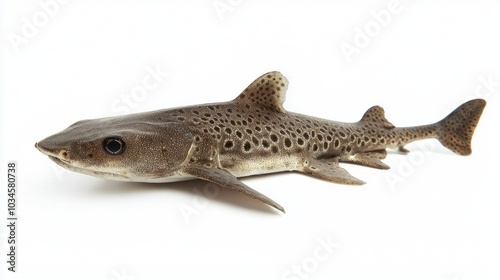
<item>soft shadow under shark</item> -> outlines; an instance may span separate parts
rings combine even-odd
[[[193,201],[197,199],[205,199],[210,203],[221,203],[229,205],[233,207],[245,209],[266,214],[272,214],[276,215],[280,213],[272,208],[238,192],[222,188],[212,183],[208,183],[201,180],[186,181],[160,184],[156,183],[127,182],[111,181],[103,181],[88,189],[88,194],[104,195],[108,195],[118,198],[118,195],[133,195],[139,192],[143,193],[161,190],[167,192],[188,194],[186,195],[191,197],[178,202],[179,204]],[[210,194],[204,194],[208,186],[210,189]],[[255,176],[262,177],[267,175]],[[199,197],[201,194],[202,198]]]

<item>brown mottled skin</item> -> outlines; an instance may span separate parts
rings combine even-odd
[[[364,183],[339,166],[340,162],[354,163],[375,168],[389,169],[381,160],[386,157],[386,147],[406,152],[404,145],[414,141],[429,138],[436,138],[446,147],[459,155],[469,155],[472,136],[486,103],[482,98],[466,102],[441,121],[434,124],[407,128],[396,128],[385,118],[383,109],[378,106],[371,107],[357,123],[341,123],[288,112],[282,107],[288,82],[279,72],[270,72],[259,77],[233,101],[222,103],[198,105],[123,116],[77,122],[61,132],[38,142],[35,146],[62,167],[82,173],[115,180],[150,182],[169,182],[196,178],[212,182],[223,187],[236,190],[266,203],[282,211],[283,207],[239,181],[237,177],[284,171],[298,171],[332,182],[355,185]]]

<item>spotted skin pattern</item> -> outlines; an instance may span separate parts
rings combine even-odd
[[[380,160],[387,156],[386,148],[409,152],[403,147],[413,141],[435,137],[446,147],[459,155],[469,155],[472,136],[486,103],[482,98],[466,102],[441,121],[434,124],[414,127],[398,128],[387,120],[382,107],[376,106],[369,109],[357,123],[344,123],[288,112],[282,107],[289,81],[278,72],[270,72],[259,77],[235,99],[229,102],[185,107],[119,117],[86,121],[77,123],[67,129],[36,144],[37,148],[63,167],[86,174],[117,180],[156,182],[166,182],[199,178],[235,190],[262,201],[279,210],[284,211],[283,207],[267,197],[243,184],[237,177],[285,171],[296,171],[306,173],[318,178],[338,183],[357,185],[365,183],[351,175],[338,163],[352,163],[382,169],[390,168]],[[90,159],[86,150],[70,148],[68,143],[82,142],[80,146],[95,142],[97,147],[102,139],[109,140],[114,135],[122,139],[128,148],[121,157],[134,160],[126,162],[114,161],[117,157],[96,153]],[[155,151],[165,153],[165,160],[170,162],[160,168],[155,168],[162,157],[155,153],[155,159],[142,156],[141,151]],[[163,140],[161,150],[148,135],[157,133]],[[141,131],[141,124],[146,124],[164,127]],[[92,140],[78,138],[74,135],[88,135],[92,129]],[[146,172],[143,166],[150,166],[152,171]],[[145,161],[141,170],[135,167]],[[132,124],[138,124],[136,129],[131,131]]]

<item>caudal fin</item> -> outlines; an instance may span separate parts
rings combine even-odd
[[[470,155],[472,151],[471,148],[471,142],[474,131],[486,104],[486,101],[482,99],[474,99],[463,104],[456,109],[445,118],[437,123],[438,129],[438,133],[437,138],[445,147],[458,154],[463,155]]]

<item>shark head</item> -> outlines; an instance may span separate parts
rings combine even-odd
[[[152,182],[171,176],[175,177],[177,172],[189,158],[193,145],[193,136],[183,123],[159,121],[153,116],[145,114],[79,121],[60,132],[35,143],[35,147],[59,165],[67,169],[81,173],[108,179],[123,181],[135,181]]]

